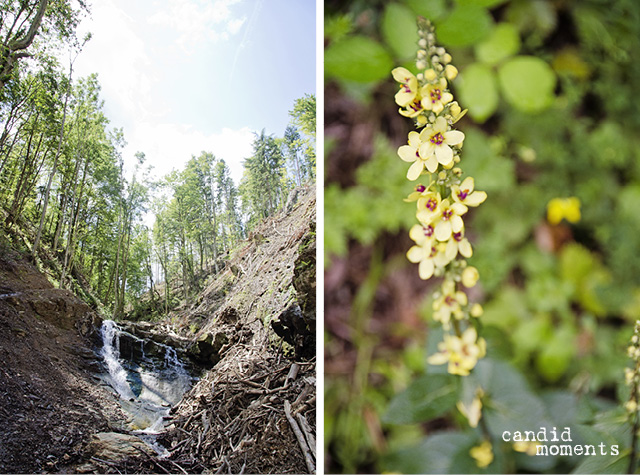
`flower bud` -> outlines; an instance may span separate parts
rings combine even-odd
[[[450,64],[446,64],[448,65],[445,68],[445,74],[446,78],[450,81],[454,80],[457,76],[458,75],[458,71],[456,67]]]
[[[472,266],[467,266],[462,273],[462,283],[465,287],[470,288],[476,285],[476,284],[479,279],[479,273],[476,268]]]

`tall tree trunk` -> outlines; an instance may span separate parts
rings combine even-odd
[[[61,153],[64,134],[64,128],[66,120],[68,103],[70,92],[74,58],[70,63],[67,89],[65,95],[65,100],[63,110],[63,116],[60,131],[57,150],[51,172],[47,184],[41,217],[36,236],[32,249],[32,255],[35,259],[37,252],[40,242],[49,200],[51,186],[57,170],[58,161]],[[56,241],[53,250],[55,252]],[[46,7],[46,0],[44,2]]]

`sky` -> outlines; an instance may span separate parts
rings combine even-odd
[[[227,162],[237,186],[242,175],[242,160],[251,156],[254,133],[265,129],[266,133],[281,137],[290,120],[288,113],[297,98],[316,93],[316,0],[93,0],[90,15],[78,27],[78,38],[91,31],[92,37],[73,64],[75,77],[98,73],[105,114],[109,119],[111,128],[122,128],[127,144],[122,152],[125,163],[133,168],[135,152],[143,152],[157,179],[174,169],[181,169],[192,156],[208,151]]]

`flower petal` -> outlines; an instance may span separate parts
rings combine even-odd
[[[471,257],[473,252],[472,247],[468,239],[464,238],[458,244],[458,249],[461,255],[467,258]]]
[[[415,162],[419,158],[416,153],[417,149],[408,145],[404,145],[400,146],[397,152],[399,157],[406,162]]]
[[[463,201],[466,205],[474,207],[479,205],[485,201],[487,197],[487,196],[486,192],[482,191],[476,191],[467,196],[467,198]]]
[[[418,246],[412,246],[407,252],[406,256],[409,261],[413,263],[418,263],[427,258],[425,248]]]
[[[426,167],[429,172],[431,173],[435,173],[437,169],[438,165],[438,161],[435,155],[431,155],[425,162]]]
[[[413,148],[418,149],[420,146],[421,142],[419,133],[414,131],[411,131],[408,135],[408,142]]]
[[[424,163],[423,161],[418,159],[412,164],[407,173],[407,179],[414,181],[419,177],[422,172],[424,168]]]
[[[444,166],[448,165],[452,162],[453,158],[453,152],[451,148],[447,145],[443,143],[442,145],[435,147],[435,154],[438,161],[440,163]]]
[[[452,234],[452,226],[450,221],[441,221],[436,225],[434,234],[436,238],[440,241],[445,241],[449,240]]]
[[[432,259],[425,259],[420,261],[419,268],[419,275],[421,279],[426,280],[430,278],[433,274],[435,269],[434,263]]]
[[[457,145],[463,142],[465,136],[463,132],[456,130],[453,130],[446,132],[443,134],[445,141],[446,144],[451,145]]]

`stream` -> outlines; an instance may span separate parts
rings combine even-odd
[[[164,418],[169,415],[170,408],[181,400],[185,392],[190,389],[194,379],[183,362],[179,358],[174,348],[157,342],[142,339],[122,329],[113,320],[105,320],[101,326],[102,347],[99,352],[107,371],[100,377],[111,386],[119,396],[119,401],[124,411],[130,418],[128,425],[129,430],[149,444],[161,455],[165,450],[155,442],[155,436],[164,428]]]

